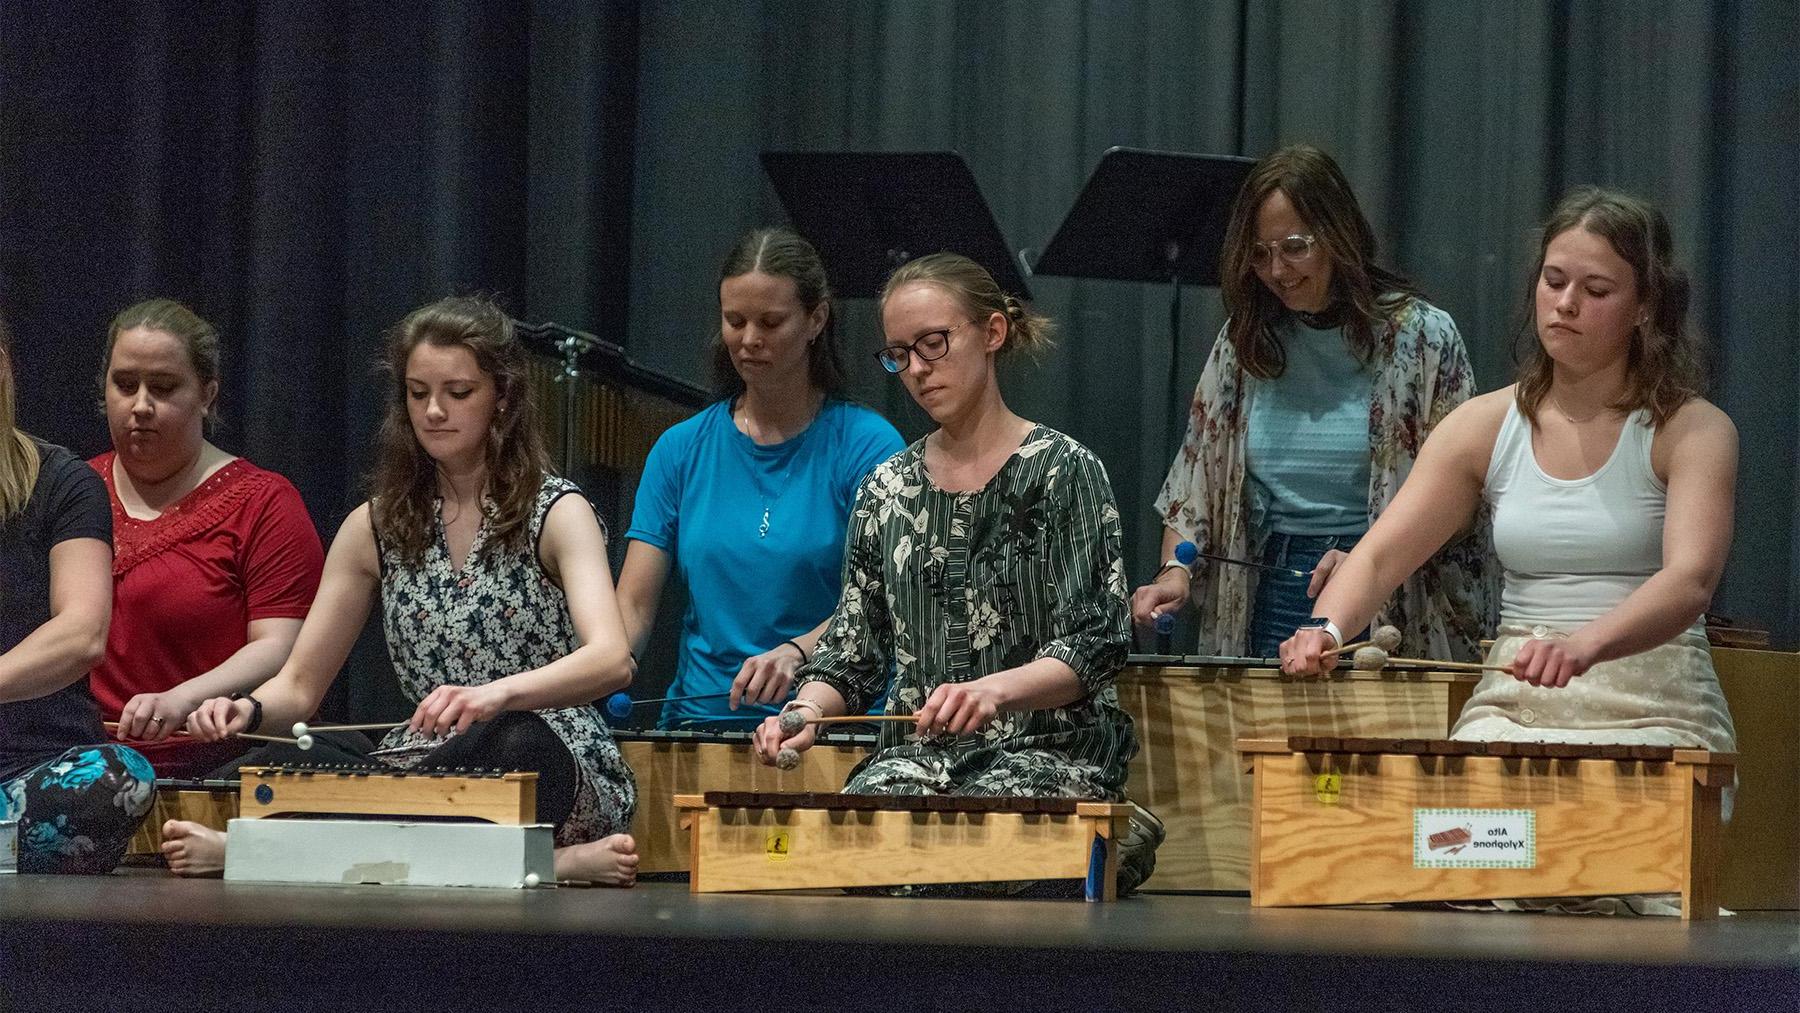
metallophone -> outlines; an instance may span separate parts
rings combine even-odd
[[[387,767],[327,766],[242,767],[236,816],[228,821],[225,880],[262,882],[506,887],[535,886],[553,881],[553,828],[536,822],[536,773],[465,770],[407,772]]]
[[[1127,829],[1131,806],[1057,798],[849,795],[845,794],[711,791],[674,798],[691,847],[690,891],[697,893],[845,888],[1029,880],[1076,879],[1084,881],[1088,901],[1115,899],[1119,842]]]
[[[1720,792],[1733,782],[1736,755],[1670,747],[1293,736],[1286,739],[1244,739],[1237,743],[1253,780],[1250,889],[1252,906],[1293,906],[1609,895],[1679,892],[1684,919],[1714,919],[1719,910]]]

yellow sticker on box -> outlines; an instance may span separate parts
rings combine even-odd
[[[791,857],[791,840],[789,831],[782,829],[772,829],[768,831],[765,841],[765,853],[768,860],[772,862],[785,862]]]
[[[1314,781],[1315,794],[1319,804],[1334,805],[1338,803],[1341,793],[1341,774],[1336,772],[1316,774]]]

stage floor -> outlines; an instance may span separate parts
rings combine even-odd
[[[1800,1010],[1800,914],[1746,914],[1692,927],[1668,918],[1613,918],[1404,910],[1253,909],[1239,896],[1146,895],[1107,905],[1074,901],[920,900],[822,895],[690,895],[682,883],[647,883],[630,890],[570,889],[511,891],[252,885],[134,872],[107,877],[0,876],[0,994],[12,993],[2,1009],[34,1010],[181,1005],[183,991],[202,1008],[458,1008],[534,1002],[656,1009],[732,1003],[783,1008],[1160,1007],[1239,1009],[1436,1008],[1543,1001],[1573,1008]]]

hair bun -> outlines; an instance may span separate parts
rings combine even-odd
[[[1025,317],[1025,310],[1023,305],[1016,297],[1009,294],[1003,297],[1003,304],[1007,317],[1015,322]]]

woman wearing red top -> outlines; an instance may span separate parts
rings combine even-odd
[[[161,777],[199,777],[243,751],[240,742],[198,743],[173,734],[202,700],[253,688],[269,679],[285,661],[318,587],[324,559],[320,540],[296,490],[286,479],[212,446],[205,436],[219,389],[219,338],[212,325],[172,299],[151,299],[124,310],[112,321],[102,382],[113,450],[90,461],[109,489],[114,525],[114,610],[105,659],[92,674],[91,689],[105,716],[119,721],[119,738],[136,740]]]

